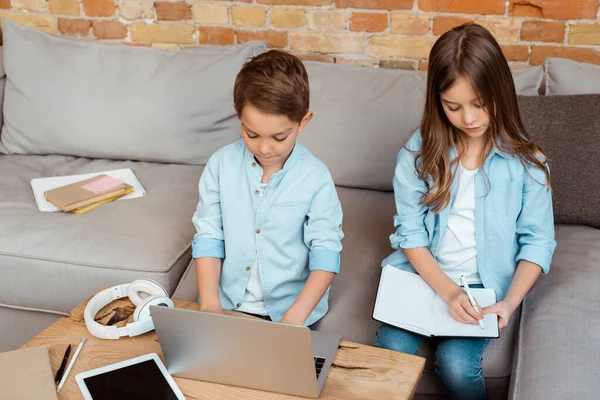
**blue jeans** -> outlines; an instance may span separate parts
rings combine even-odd
[[[422,339],[433,340],[437,343],[435,370],[449,391],[452,398],[464,400],[475,400],[486,399],[486,389],[482,366],[483,353],[490,339],[486,338],[441,338],[429,339],[411,332],[382,323],[378,329],[374,345],[376,347],[384,348],[414,355],[418,350]]]

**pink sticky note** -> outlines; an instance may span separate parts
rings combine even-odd
[[[124,182],[118,179],[109,176],[105,176],[81,187],[86,190],[94,193],[99,194],[106,192],[115,188],[123,184]]]

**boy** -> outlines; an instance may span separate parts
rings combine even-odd
[[[225,308],[259,316],[264,319],[293,324],[311,326],[327,313],[329,288],[335,274],[339,272],[342,231],[342,212],[333,181],[327,167],[295,140],[314,115],[309,109],[309,83],[305,67],[297,57],[281,51],[273,50],[255,57],[245,64],[236,78],[234,89],[234,106],[241,124],[241,140],[218,150],[208,161],[199,183],[200,201],[192,220],[197,230],[192,248],[197,272],[201,310],[220,313]]]

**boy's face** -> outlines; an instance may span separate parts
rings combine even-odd
[[[293,122],[285,115],[267,114],[250,104],[246,104],[243,109],[240,117],[242,138],[246,146],[263,168],[282,168],[285,162],[293,150],[296,140],[298,134],[302,133],[306,125],[312,117],[312,112],[309,111],[304,117],[300,124]]]

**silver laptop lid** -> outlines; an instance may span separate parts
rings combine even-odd
[[[318,397],[318,392],[310,330],[305,327],[274,323],[262,320],[162,307],[151,307],[150,310],[168,370],[172,375],[187,378],[309,397]]]

